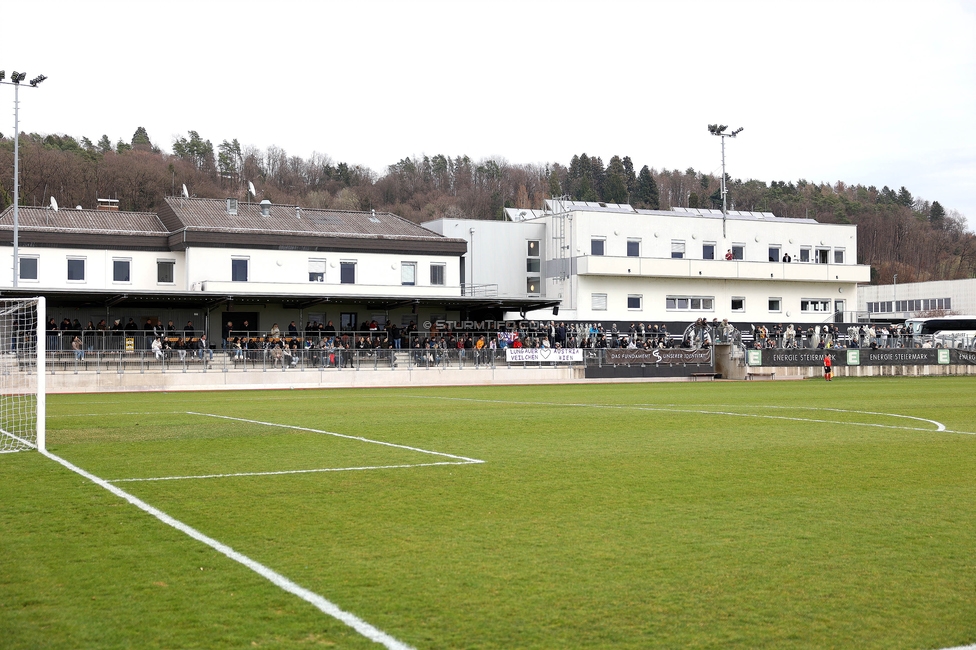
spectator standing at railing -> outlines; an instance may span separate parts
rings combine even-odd
[[[198,354],[201,361],[212,360],[213,358],[213,353],[209,346],[206,333],[202,333],[197,344]]]
[[[72,341],[71,346],[74,351],[75,355],[75,360],[78,361],[83,360],[84,356],[84,352],[82,340],[79,336],[74,336]]]
[[[231,333],[233,330],[233,322],[228,319],[222,328],[221,335],[221,344],[223,350],[227,348],[232,336]]]
[[[281,338],[281,332],[279,327],[277,323],[274,323],[270,331],[269,330],[269,335],[272,340],[279,339]]]
[[[189,319],[184,327],[184,332],[188,337],[192,337],[195,331],[193,321]]]

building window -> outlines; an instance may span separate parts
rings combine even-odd
[[[780,298],[768,298],[768,312],[781,312],[782,299]]]
[[[666,309],[682,311],[688,310],[693,311],[714,311],[714,297],[692,296],[666,296]]]
[[[340,283],[345,284],[356,284],[356,263],[351,261],[346,262],[340,262]]]
[[[529,277],[527,279],[526,290],[528,294],[541,294],[541,286],[540,277]]]
[[[603,256],[605,253],[605,239],[601,238],[595,238],[591,240],[591,255],[598,256]]]
[[[744,260],[744,254],[745,244],[733,244],[731,249],[733,256],[733,260]]]
[[[642,295],[628,295],[627,300],[627,305],[629,310],[642,310]]]
[[[607,293],[593,293],[591,296],[591,307],[593,311],[607,311]]]
[[[709,260],[715,260],[715,250],[716,246],[715,243],[704,243],[703,248],[702,259]]]
[[[67,280],[75,282],[85,282],[85,274],[86,258],[68,258],[67,263]]]
[[[248,265],[249,259],[245,258],[232,259],[232,282],[248,282]]]
[[[343,332],[355,332],[358,325],[358,312],[340,312],[340,330]]]
[[[445,284],[445,264],[431,264],[430,269],[430,284],[440,286]]]
[[[834,264],[844,264],[845,250],[843,249],[834,249]]]
[[[412,286],[416,285],[416,263],[412,262],[401,262],[401,284],[405,286]]]
[[[321,283],[325,282],[326,266],[326,259],[308,259],[308,276],[309,282],[314,282]]]
[[[685,252],[685,241],[681,240],[671,240],[671,257],[675,259],[679,259],[684,258]]]
[[[173,284],[175,281],[175,260],[157,260],[157,283],[162,284]]]
[[[801,305],[801,312],[812,313],[826,313],[830,311],[830,300],[814,299],[801,299],[800,303]]]
[[[799,262],[810,262],[811,256],[811,248],[801,248],[800,253]]]
[[[780,252],[781,250],[779,246],[769,246],[768,251],[768,262],[776,262],[780,261]]]
[[[822,264],[829,264],[829,256],[830,250],[825,248],[823,249],[816,249],[816,262]]]
[[[731,312],[745,312],[745,297],[731,297]]]
[[[131,282],[130,273],[130,269],[131,259],[113,259],[113,282],[120,283],[127,283]]]
[[[529,273],[541,273],[541,260],[538,258],[527,258],[526,263],[526,271]]]
[[[627,257],[640,257],[640,251],[641,239],[627,239]]]
[[[537,240],[527,240],[527,257],[540,257],[541,253],[540,242]]]
[[[18,257],[19,265],[19,279],[24,280],[38,280],[38,257]]]

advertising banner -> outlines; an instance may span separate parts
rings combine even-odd
[[[605,349],[606,363],[616,365],[655,364],[682,364],[711,365],[711,349],[690,350],[677,348],[651,349]]]
[[[853,348],[821,350],[801,349],[792,350],[780,349],[747,350],[747,365],[754,366],[791,367],[798,366],[821,366],[825,355],[829,355],[834,366],[894,366],[917,365],[948,365],[953,364],[976,365],[976,352],[965,350],[930,348]]]
[[[567,363],[577,362],[580,363],[583,361],[583,351],[579,348],[561,348],[557,349],[549,348],[506,348],[506,359],[509,363],[524,362],[534,362]]]

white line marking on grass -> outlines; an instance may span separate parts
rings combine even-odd
[[[138,415],[155,416],[162,415],[185,414],[185,411],[155,411],[153,412],[115,412],[93,413],[87,413],[81,414],[77,413],[50,415],[46,416],[50,418],[94,417],[111,417],[125,415]]]
[[[353,614],[344,610],[325,598],[301,586],[282,575],[210,537],[102,479],[45,450],[39,450],[42,454],[121,498],[170,526],[250,569],[281,589],[298,597],[312,605],[324,613],[347,625],[366,638],[391,650],[414,650],[410,646],[369,624]]]
[[[255,472],[243,472],[219,474],[136,478],[106,479],[108,483],[155,481],[204,479],[255,476],[262,476],[349,471],[359,471],[452,465],[480,464],[486,461],[403,445],[305,427],[260,421],[222,415],[192,412],[180,412],[187,414],[249,423],[309,432],[408,450],[421,453],[454,459],[450,461],[379,466],[328,468],[316,468],[300,470],[286,470]]]
[[[362,471],[371,470],[393,469],[450,465],[465,465],[474,462],[481,463],[485,461],[444,461],[440,462],[396,465],[335,468],[322,468],[299,470],[291,470],[256,472],[246,472],[222,474],[175,476],[165,477],[141,478],[105,479],[110,483],[157,481],[218,478],[281,475],[328,472]]]
[[[972,644],[970,645],[962,646],[958,646],[950,648],[945,648],[941,650],[976,650],[976,644]]]
[[[707,415],[720,415],[830,424],[879,428],[912,431],[934,432],[928,428],[845,421],[757,414],[728,411],[700,410],[660,406],[545,402],[536,402],[512,400],[491,400],[487,399],[434,396],[414,396],[420,399],[428,399],[536,406],[549,406],[651,411]],[[907,418],[919,420],[936,425],[936,432],[976,435],[976,432],[949,430],[943,424],[933,420],[904,415],[861,411],[845,411],[838,409],[811,407],[796,407],[802,408]],[[763,408],[757,404],[754,408]],[[789,407],[770,407],[774,408],[791,408]],[[752,405],[744,408],[753,408]]]
[[[186,412],[190,414],[249,423],[315,433],[364,442],[408,450],[426,454],[440,456],[464,461],[468,463],[484,463],[485,461],[446,453],[422,449],[405,445],[375,440],[358,436],[354,436],[299,426],[253,420],[249,419],[213,414],[193,412]]]

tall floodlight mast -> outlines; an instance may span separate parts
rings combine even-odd
[[[13,236],[13,288],[18,288],[19,270],[18,252],[19,236],[19,90],[21,82],[26,79],[26,73],[14,71],[11,76],[9,81],[4,81],[6,72],[0,69],[0,84],[13,85],[15,89],[14,110],[15,123],[14,142],[14,187]],[[36,87],[48,77],[44,75],[39,75],[29,81],[30,87]]]
[[[724,141],[725,137],[735,137],[744,129],[741,127],[729,133],[723,133],[728,128],[727,125],[710,124],[707,129],[712,135],[721,137],[722,165],[721,190],[722,202],[723,224],[723,237],[726,237],[727,199],[727,195],[725,165],[725,145]]]

